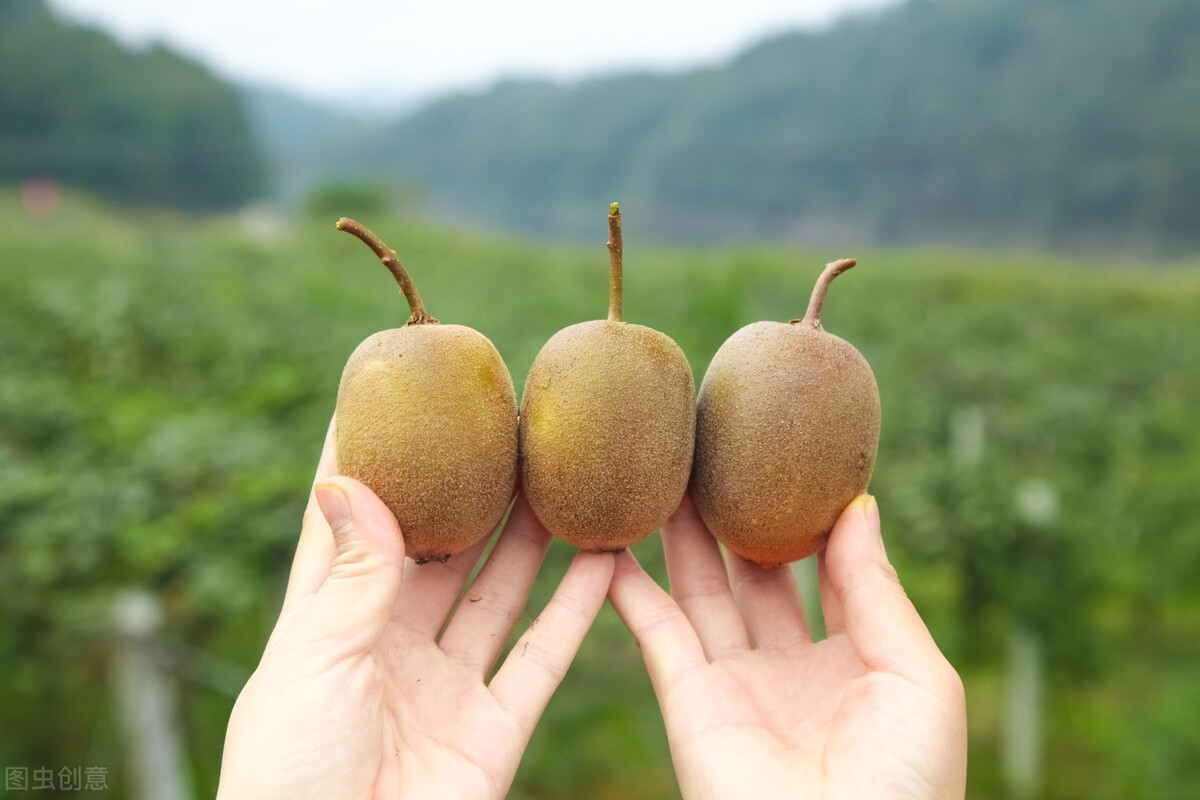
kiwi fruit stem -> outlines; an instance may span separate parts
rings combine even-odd
[[[607,245],[610,255],[610,295],[608,321],[623,321],[622,301],[623,297],[623,245],[620,213],[618,203],[614,202],[610,206],[610,211],[608,216],[609,238]]]
[[[800,323],[823,331],[820,322],[820,314],[830,283],[840,274],[856,265],[856,260],[852,258],[843,258],[826,265],[813,290],[805,316],[801,319],[791,320],[792,324]]]
[[[428,313],[414,284],[393,250],[389,248],[371,231],[353,219],[343,217],[338,219],[335,224],[337,229],[354,235],[370,247],[384,265],[391,271],[410,307],[411,315],[406,325],[436,324],[440,322]]]

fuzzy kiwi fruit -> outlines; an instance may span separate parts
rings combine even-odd
[[[406,553],[418,562],[442,561],[488,535],[497,527],[513,496],[517,465],[517,420],[515,394],[510,374],[494,345],[478,331],[461,325],[443,324],[428,314],[411,280],[392,250],[359,223],[342,217],[335,225],[365,242],[394,274],[409,304],[412,315],[405,326],[372,334],[355,349],[344,368],[338,391],[336,413],[337,463],[340,474],[358,479],[374,491],[394,513],[405,541]]]
[[[609,213],[610,303],[609,318],[570,325],[549,339],[534,360],[524,388],[520,416],[520,466],[523,489],[538,519],[552,534],[586,551],[616,551],[644,538],[658,529],[678,504],[686,490],[693,452],[695,419],[695,385],[689,363],[678,345],[664,333],[622,320],[622,247],[620,211],[614,202]]]
[[[821,549],[842,510],[868,486],[877,453],[881,415],[879,394],[874,376],[864,357],[848,342],[822,330],[820,310],[832,279],[857,263],[851,258],[827,264],[813,291],[805,318],[785,323],[763,321],[750,324],[731,335],[715,355],[702,382],[697,405],[696,449],[690,488],[697,510],[716,538],[736,555],[764,566],[799,560]]]

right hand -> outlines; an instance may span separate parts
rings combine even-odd
[[[828,639],[815,643],[811,639],[796,583],[788,565],[764,569],[731,555],[725,564],[718,546],[687,497],[662,531],[671,591],[669,596],[644,572],[629,552],[620,553],[608,597],[640,645],[662,711],[682,794],[686,798],[961,798],[965,795],[967,733],[964,691],[958,675],[942,655],[899,583],[883,549],[876,502],[865,494],[845,509],[817,563]]]

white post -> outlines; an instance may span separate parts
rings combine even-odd
[[[1015,800],[1034,800],[1042,795],[1043,758],[1042,731],[1044,680],[1042,641],[1037,633],[1018,621],[1014,621],[1008,638],[1006,674],[1006,699],[1004,738],[1004,767],[1010,795]],[[1057,520],[1060,510],[1058,491],[1048,480],[1031,477],[1016,488],[1014,499],[1017,516],[1030,526],[1041,531],[1049,531]]]
[[[1011,796],[1017,800],[1031,800],[1041,795],[1042,758],[1042,739],[1041,718],[1043,685],[1041,643],[1037,635],[1020,624],[1014,624],[1009,636],[1006,675],[1006,697],[1004,740],[1004,768]]]
[[[950,440],[949,445],[951,458],[960,466],[971,468],[978,467],[983,457],[986,437],[986,416],[983,408],[977,405],[961,407],[954,411],[950,419]]]
[[[190,782],[187,774],[171,679],[156,654],[156,641],[163,622],[163,611],[157,598],[143,590],[122,596],[115,605],[114,620],[119,637],[113,659],[113,678],[116,697],[125,725],[128,744],[128,756],[135,800],[191,800]]]

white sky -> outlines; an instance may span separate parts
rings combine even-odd
[[[428,0],[422,3],[350,0],[52,0],[49,4],[66,18],[102,27],[131,45],[159,41],[203,62],[223,76],[283,87],[311,96],[359,102],[375,94],[377,104],[455,89],[478,87],[509,75],[568,78],[635,67],[678,68],[712,62],[733,54],[767,34],[790,28],[820,26],[850,12],[890,6],[899,0],[719,0],[692,2],[673,0],[605,0],[582,3],[569,0]]]

